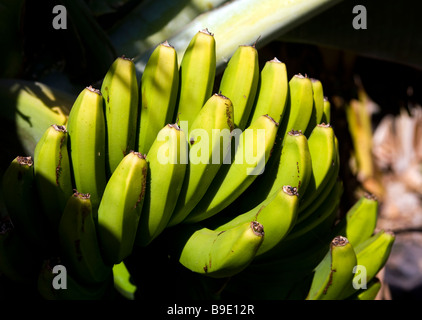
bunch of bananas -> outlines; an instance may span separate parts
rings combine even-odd
[[[298,74],[288,80],[286,65],[276,58],[267,62],[259,73],[258,52],[254,45],[240,45],[227,64],[215,94],[216,46],[214,35],[205,29],[194,34],[179,64],[175,48],[165,41],[155,48],[138,82],[133,59],[118,57],[105,75],[100,90],[89,86],[82,90],[75,101],[64,124],[51,124],[36,145],[33,157],[17,156],[3,175],[2,190],[7,213],[0,225],[0,271],[12,281],[34,285],[45,299],[102,299],[114,287],[134,298],[133,291],[143,284],[131,284],[126,261],[147,247],[159,250],[175,265],[202,279],[223,280],[224,286],[218,290],[220,297],[244,297],[258,299],[373,299],[381,286],[376,274],[386,264],[395,236],[384,229],[376,232],[378,201],[370,196],[363,197],[339,220],[338,209],[343,189],[339,174],[340,162],[337,139],[330,121],[330,104],[324,97],[321,81]],[[66,278],[58,277],[64,266]]]

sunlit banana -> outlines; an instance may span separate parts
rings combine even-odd
[[[4,173],[2,179],[2,196],[8,213],[13,221],[13,225],[31,242],[37,245],[41,249],[45,244],[43,216],[39,209],[39,201],[34,179],[33,160],[31,156],[25,157],[17,156],[10,164]]]
[[[136,238],[136,244],[143,246],[147,245],[165,229],[171,217],[182,187],[188,162],[188,148],[186,134],[175,124],[169,124],[160,130],[146,157],[148,164],[148,175],[147,179],[146,192]]]
[[[169,226],[175,225],[183,221],[191,211],[202,198],[206,192],[224,161],[227,151],[231,144],[231,133],[234,129],[233,118],[233,107],[230,99],[220,94],[213,94],[207,101],[194,121],[189,127],[189,138],[190,158],[185,179],[169,224]]]
[[[113,267],[104,263],[98,242],[97,237],[96,225],[94,221],[92,206],[89,194],[83,194],[76,191],[73,195],[69,197],[68,201],[62,215],[59,226],[59,235],[61,252],[64,265],[71,274],[85,283],[99,283],[104,281],[109,278]]]
[[[263,242],[257,252],[257,256],[269,250],[283,240],[295,224],[298,211],[299,200],[296,187],[285,185],[269,199],[248,212],[239,215],[228,222],[216,228],[215,231],[223,231],[247,222],[256,221],[265,227],[265,237]]]
[[[283,144],[277,136],[277,138],[269,160],[266,166],[264,173],[256,179],[252,185],[246,190],[242,196],[237,199],[233,206],[237,206],[243,210],[248,210],[276,192],[284,185],[288,185],[296,187],[300,198],[304,193],[312,175],[312,164],[307,139],[301,132],[292,130],[286,135]]]
[[[324,97],[323,114],[321,121],[321,123],[330,123],[331,119],[331,104],[327,97]]]
[[[82,90],[75,101],[69,115],[67,127],[69,137],[70,151],[70,155],[75,186],[80,193],[89,193],[92,205],[94,218],[96,221],[98,207],[107,181],[106,168],[106,127],[104,113],[104,101],[100,91],[90,86]]]
[[[373,195],[365,194],[359,198],[359,200],[347,211],[345,216],[336,227],[338,230],[337,232],[347,237],[354,247],[372,236],[376,227],[378,215],[378,200]]]
[[[113,272],[114,288],[125,298],[129,300],[135,300],[135,293],[137,289],[137,285],[132,282],[131,275],[124,262],[124,261],[114,265],[112,270]]]
[[[337,147],[335,134],[333,128],[327,124],[318,124],[313,130],[308,140],[308,145],[312,161],[312,175],[300,205],[300,211],[305,210],[307,206],[313,203],[318,197],[322,191],[329,182],[337,179],[338,169],[339,168]]]
[[[308,125],[305,134],[308,138],[311,133],[314,127],[318,124],[322,123],[322,121],[324,110],[324,96],[323,87],[321,81],[317,79],[311,77],[311,81],[313,93],[313,111]]]
[[[220,84],[219,93],[227,97],[232,101],[234,110],[234,125],[242,130],[244,130],[251,112],[257,91],[260,76],[259,71],[258,52],[255,46],[245,45],[241,45],[236,50],[232,57],[230,59],[223,73]],[[270,112],[264,112],[261,114],[266,114]]]
[[[255,256],[257,251],[262,243],[264,238],[264,230],[262,225],[255,221],[247,222],[223,231],[215,231],[205,228],[199,230],[193,233],[184,246],[179,260],[182,265],[194,272],[212,277],[229,277],[241,272],[244,268],[248,266]]]
[[[140,120],[137,143],[138,147],[137,151],[144,154],[147,154],[159,131],[167,124],[172,122],[177,98],[179,82],[179,73],[177,55],[175,48],[166,41],[157,46],[151,55],[143,72],[140,84]]]
[[[287,107],[280,126],[280,137],[284,137],[290,130],[302,131],[304,134],[308,128],[313,110],[313,92],[311,80],[306,76],[299,74],[295,74],[290,80],[288,84],[289,88],[287,102]]]
[[[40,269],[36,284],[39,293],[42,298],[46,300],[101,300],[106,299],[108,292],[113,288],[113,278],[111,274],[104,282],[96,283],[84,283],[78,278],[69,273],[60,258],[54,257],[56,258],[49,258],[44,260]]]
[[[12,221],[9,216],[0,219],[0,274],[1,274],[18,285],[29,284],[36,278],[37,272],[41,264],[42,255],[41,257],[33,244],[29,243],[24,234],[15,228]]]
[[[375,300],[381,288],[382,284],[379,278],[375,277],[368,283],[365,289],[361,289],[353,295],[346,299],[355,300]]]
[[[233,159],[230,165],[223,165],[223,171],[219,171],[205,195],[185,220],[187,222],[198,222],[214,215],[226,207],[247,189],[247,188],[264,170],[275,141],[278,127],[278,123],[273,119],[267,115],[263,115],[250,125],[243,133],[239,135],[239,143]]]
[[[312,282],[311,287],[308,293],[307,300],[339,300],[341,297],[341,293],[346,286],[350,285],[353,278],[353,270],[357,263],[356,255],[352,244],[344,236],[337,236],[331,241],[329,251],[315,269]]]
[[[382,229],[366,240],[353,247],[357,257],[357,265],[355,270],[353,270],[354,274],[353,280],[345,290],[343,291],[342,296],[343,299],[347,298],[354,294],[367,285],[378,273],[385,265],[389,257],[395,240],[395,236],[393,232]]]
[[[49,222],[52,230],[57,230],[62,213],[68,199],[73,193],[72,177],[68,149],[68,133],[65,126],[51,125],[45,132],[37,144],[34,153],[34,176],[43,211]]]
[[[138,226],[139,220],[143,205],[146,186],[147,172],[148,165],[144,155],[131,151],[123,159],[119,164],[108,181],[101,200],[98,212],[98,230],[99,242],[104,259],[107,264],[116,264],[120,262],[132,252]]]
[[[275,58],[266,62],[261,72],[257,95],[253,111],[251,115],[249,123],[253,123],[258,118],[262,115],[267,114],[278,122],[281,121],[285,112],[289,88],[286,65],[276,58]],[[292,127],[292,129],[297,129]]]
[[[105,102],[105,114],[107,133],[107,143],[106,147],[107,157],[106,165],[109,175],[113,173],[115,169],[126,154],[135,149],[139,94],[138,83],[136,72],[133,60],[125,57],[118,57],[113,63],[104,78],[101,88],[101,92]]]
[[[212,94],[216,69],[216,45],[214,35],[205,29],[196,33],[192,39],[184,52],[180,66],[180,77],[179,96],[176,111],[175,120],[186,121],[191,125],[202,107]]]

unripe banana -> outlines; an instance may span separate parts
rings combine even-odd
[[[367,284],[367,288],[365,289],[360,289],[357,293],[346,299],[355,300],[375,300],[381,288],[382,283],[379,279],[375,277]]]
[[[69,199],[62,215],[59,226],[60,247],[64,266],[66,266],[68,272],[85,283],[99,283],[104,281],[109,278],[112,271],[112,266],[104,263],[98,242],[96,227],[93,216],[92,206],[89,194],[82,194],[76,191]]]
[[[233,106],[230,99],[220,94],[215,94],[209,98],[192,124],[189,128],[189,144],[191,159],[188,164],[186,176],[173,213],[170,221],[169,226],[175,225],[183,221],[202,198],[206,192],[224,161],[227,151],[231,144],[231,133],[234,129],[233,118]]]
[[[166,41],[157,46],[151,55],[146,65],[141,79],[140,86],[141,102],[139,115],[140,119],[137,143],[138,147],[137,151],[143,154],[147,154],[159,131],[167,124],[172,122],[177,99],[179,83],[179,73],[177,55],[176,49]]]
[[[188,162],[188,148],[186,134],[175,124],[169,124],[160,130],[146,157],[148,164],[148,173],[145,198],[143,206],[135,242],[139,245],[146,246],[164,230],[168,223],[171,217],[182,187]]]
[[[265,228],[265,237],[263,242],[259,248],[256,255],[258,256],[266,252],[271,249],[283,240],[286,235],[288,234],[295,224],[298,211],[298,206],[299,202],[297,188],[286,185],[271,197],[251,210],[243,214],[241,214],[228,222],[217,227],[214,231],[224,231],[244,223],[247,222],[255,221],[266,227]]]
[[[341,297],[341,293],[346,286],[350,285],[353,278],[353,270],[357,263],[356,255],[352,245],[348,240],[348,239],[342,236],[337,236],[331,241],[329,251],[315,269],[313,276],[312,283],[306,300],[339,300]]]
[[[313,130],[308,140],[308,145],[312,161],[312,175],[304,195],[303,195],[299,210],[302,212],[318,198],[320,194],[330,182],[337,180],[337,176],[339,168],[337,146],[335,134],[333,129],[330,125],[324,124],[318,124]]]
[[[67,142],[68,144],[68,133],[65,126],[51,125],[45,132],[37,144],[34,153],[34,174],[37,188],[41,203],[42,209],[48,220],[52,229],[55,233],[59,224],[62,213],[68,199],[73,193],[72,177]]]
[[[135,150],[136,134],[139,94],[136,72],[133,60],[125,57],[118,57],[113,63],[104,78],[101,88],[101,92],[105,102],[105,115],[107,131],[107,141],[106,150],[107,154],[106,167],[110,176],[120,162],[131,150]]]
[[[41,249],[45,244],[43,216],[39,209],[39,201],[34,179],[33,160],[31,156],[27,157],[17,156],[10,164],[4,173],[2,179],[2,197],[8,213],[13,221],[13,225],[31,242],[35,244]]]
[[[254,258],[264,238],[264,233],[263,226],[255,221],[244,223],[224,231],[215,231],[205,228],[198,230],[192,234],[184,246],[179,260],[182,265],[194,272],[216,278],[229,277],[234,275],[240,272],[248,266]]]
[[[322,121],[324,110],[324,98],[323,87],[321,81],[317,79],[311,78],[311,82],[313,91],[313,111],[307,128],[305,134],[308,138],[311,133],[314,127],[318,124],[322,123]]]
[[[296,74],[290,79],[289,84],[287,106],[285,114],[281,123],[281,129],[279,134],[282,138],[291,130],[301,131],[305,133],[310,121],[313,110],[313,99],[312,82],[308,77],[300,74]]]
[[[177,104],[177,112],[174,120],[186,121],[191,125],[201,109],[212,93],[216,69],[216,45],[214,35],[205,29],[196,33],[190,42],[183,55],[180,67],[180,77],[179,96]]]
[[[278,123],[273,119],[267,115],[263,115],[248,127],[239,137],[239,144],[234,157],[230,165],[223,166],[207,191],[205,195],[184,221],[189,222],[197,222],[213,216],[228,206],[248,188],[248,187],[264,170],[275,141],[278,127]]]
[[[242,130],[247,126],[247,122],[251,113],[257,91],[260,76],[259,73],[258,52],[254,46],[244,45],[240,45],[236,50],[230,59],[223,73],[220,84],[219,93],[229,98],[233,104],[234,108],[234,125]],[[265,114],[269,112],[264,112],[261,114]]]
[[[321,121],[321,123],[330,123],[331,119],[331,104],[327,97],[324,97],[323,114]]]
[[[72,170],[76,189],[81,193],[89,193],[92,205],[94,218],[96,221],[98,207],[107,181],[106,166],[106,127],[104,113],[104,101],[100,91],[90,86],[82,90],[78,96],[69,114],[67,128],[69,137],[70,153],[70,157],[72,164]]]
[[[124,262],[123,261],[113,266],[113,272],[114,288],[125,298],[129,300],[135,300],[135,293],[137,289],[137,285],[134,284],[131,280],[131,275]]]
[[[62,269],[63,264],[61,258],[50,258],[44,260],[40,269],[36,285],[41,297],[47,300],[104,300],[113,285],[113,279],[112,275],[102,282],[98,283],[92,283],[88,284],[80,281],[77,277],[72,276],[67,270]],[[55,279],[57,276],[61,280]],[[66,272],[66,274],[62,274],[62,272]],[[60,265],[60,268],[55,267]]]
[[[395,240],[395,236],[393,232],[382,229],[368,239],[362,242],[354,247],[357,259],[357,265],[361,268],[353,271],[355,273],[352,281],[342,294],[342,298],[344,299],[349,297],[356,293],[363,285],[371,282],[371,281],[385,265],[389,257]]]
[[[147,175],[147,163],[144,155],[131,151],[123,159],[119,164],[108,181],[101,200],[98,212],[98,230],[99,242],[103,257],[107,264],[118,264],[132,252],[144,199]]]
[[[286,65],[275,57],[274,59],[267,61],[261,71],[257,97],[252,114],[251,115],[249,123],[253,123],[258,118],[262,115],[267,114],[272,117],[275,121],[280,123],[285,112],[289,88]]]
[[[0,273],[10,280],[18,284],[31,284],[36,277],[39,268],[41,264],[41,257],[31,242],[29,245],[27,239],[24,238],[24,234],[15,228],[9,216],[0,219]]]

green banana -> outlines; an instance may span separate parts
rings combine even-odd
[[[36,286],[41,297],[46,300],[101,300],[106,299],[108,293],[111,289],[113,285],[113,279],[112,275],[102,282],[98,283],[88,283],[81,282],[78,278],[71,275],[63,264],[61,259],[57,257],[49,258],[44,260],[38,274],[37,282]]]
[[[283,139],[286,134],[292,130],[299,131],[306,133],[310,123],[313,110],[313,96],[312,81],[306,76],[299,74],[295,74],[290,80],[288,84],[289,89],[288,90],[287,107],[280,126],[280,137]]]
[[[220,84],[219,93],[229,98],[233,104],[234,108],[234,123],[235,127],[244,130],[247,124],[254,102],[257,91],[260,76],[259,71],[258,52],[254,45],[240,45],[236,50],[230,59],[223,73]],[[264,112],[261,114],[265,114],[269,112]]]
[[[263,226],[255,221],[250,221],[223,231],[215,231],[205,228],[200,229],[192,234],[184,246],[179,260],[182,265],[194,272],[216,278],[229,277],[238,273],[248,266],[255,256],[257,251],[262,243],[264,238],[264,233]]]
[[[327,124],[318,124],[313,130],[308,140],[308,145],[312,161],[312,174],[306,190],[303,195],[299,210],[302,212],[317,199],[329,182],[337,179],[337,177],[339,166],[337,146],[335,134],[333,128]]]
[[[132,151],[124,157],[115,170],[108,181],[102,197],[98,211],[98,230],[99,242],[103,257],[106,264],[116,264],[120,262],[132,252],[144,200],[146,186],[147,172],[148,165],[144,155],[137,152]]]
[[[135,294],[138,286],[131,281],[131,275],[123,260],[122,262],[114,265],[112,269],[113,273],[114,287],[123,297],[129,300],[135,300]]]
[[[137,233],[135,243],[142,246],[146,246],[164,230],[170,219],[174,209],[182,187],[188,161],[188,147],[185,133],[179,128],[177,124],[169,124],[160,130],[146,157],[148,164],[148,169],[145,199],[144,201]]]
[[[36,245],[28,242],[24,234],[15,228],[10,217],[6,216],[0,220],[0,273],[10,280],[18,284],[31,284],[36,277],[38,269],[41,264],[41,257],[36,249]]]
[[[186,122],[191,125],[201,109],[212,93],[216,68],[216,45],[214,35],[205,29],[196,33],[191,40],[184,53],[180,65],[180,78],[179,95],[177,103],[175,118]]]
[[[350,297],[371,282],[371,281],[385,265],[389,257],[395,240],[395,236],[393,232],[382,229],[366,240],[358,244],[354,248],[357,258],[357,265],[362,269],[353,270],[354,274],[353,281],[345,289],[342,293],[342,298],[345,299]]]
[[[257,175],[261,174],[264,170],[275,141],[278,127],[278,123],[268,115],[264,115],[259,118],[240,134],[238,147],[230,165],[223,166],[208,189],[205,195],[191,212],[185,220],[190,223],[200,221],[215,215],[229,205],[246,190],[249,185],[256,179]]]
[[[329,251],[315,269],[311,286],[306,300],[337,300],[341,297],[341,293],[346,286],[350,284],[353,278],[353,270],[357,263],[356,255],[352,244],[344,236],[337,236],[331,241]]]
[[[46,245],[44,234],[44,226],[42,213],[39,209],[40,205],[35,184],[34,177],[33,160],[31,156],[25,157],[17,156],[10,164],[4,173],[2,179],[2,195],[4,203],[8,213],[13,221],[14,226],[21,231],[24,236],[31,242],[37,245],[40,249]]]
[[[127,58],[123,56],[116,59],[110,67],[103,80],[101,88],[101,92],[105,102],[105,114],[107,133],[107,141],[106,150],[107,154],[106,167],[110,176],[126,154],[128,154],[131,150],[135,150],[139,95],[138,82],[135,67],[132,59]]]
[[[139,116],[140,120],[138,131],[138,152],[147,154],[159,131],[167,124],[172,122],[177,99],[179,83],[179,73],[177,55],[176,50],[167,41],[158,45],[153,52],[150,57],[142,75],[139,88],[140,88],[141,100]]]
[[[323,115],[321,121],[321,123],[330,123],[331,119],[331,104],[327,97],[324,97],[323,111]]]
[[[258,177],[250,187],[233,203],[233,207],[238,207],[241,211],[245,211],[249,210],[279,190],[284,185],[288,185],[296,187],[300,199],[304,193],[312,175],[312,164],[307,139],[301,132],[292,130],[288,132],[282,144],[277,136],[277,141],[274,146],[267,164],[264,173]]]
[[[100,283],[109,278],[112,271],[112,266],[104,264],[97,238],[96,226],[94,220],[92,206],[89,194],[83,194],[76,191],[73,195],[69,197],[68,201],[62,215],[59,226],[59,235],[60,245],[63,263],[71,274],[85,283]]]
[[[68,151],[68,133],[65,126],[51,125],[45,132],[37,144],[34,153],[34,176],[43,212],[47,218],[52,229],[56,231],[60,221],[61,215],[68,199],[73,193],[71,166]]]
[[[382,284],[379,278],[375,277],[367,284],[367,288],[365,289],[360,289],[357,293],[346,299],[351,300],[375,300],[381,288]]]
[[[256,254],[258,256],[268,251],[281,242],[292,229],[295,224],[298,211],[298,206],[299,202],[297,188],[285,185],[277,192],[265,202],[257,206],[253,209],[243,214],[241,214],[228,222],[221,225],[216,228],[215,231],[224,231],[249,221],[255,221],[266,227],[265,228],[265,237],[263,242],[259,248]]]
[[[321,123],[322,121],[324,109],[324,98],[323,87],[321,81],[317,79],[311,77],[311,81],[313,93],[313,111],[307,128],[305,134],[308,138],[311,133],[313,129],[316,125]]]
[[[339,223],[337,227],[338,233],[343,235],[349,239],[353,246],[356,246],[372,236],[376,228],[378,215],[378,208],[379,204],[377,199],[372,194],[365,194],[359,198],[359,200],[347,211],[345,216]]]
[[[70,156],[75,187],[81,193],[89,193],[93,211],[94,218],[96,221],[98,207],[107,181],[106,164],[106,127],[104,113],[103,109],[104,105],[104,101],[100,91],[90,86],[82,90],[75,101],[69,114],[67,126],[70,150]]]
[[[192,124],[189,128],[189,144],[191,159],[189,162],[181,191],[178,198],[177,203],[168,226],[175,225],[183,221],[202,198],[206,192],[224,161],[226,150],[230,147],[231,139],[231,133],[234,129],[233,118],[233,106],[230,99],[220,94],[213,94],[207,101]],[[200,154],[199,161],[195,158]]]
[[[250,117],[249,123],[253,123],[256,119],[262,115],[267,114],[273,118],[277,122],[281,122],[286,108],[286,106],[289,88],[289,82],[288,82],[286,65],[276,58],[275,58],[266,62],[261,72],[259,85],[258,89],[257,98],[254,104],[254,108]],[[297,130],[294,126],[291,128]]]

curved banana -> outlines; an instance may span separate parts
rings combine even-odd
[[[263,242],[256,253],[257,257],[271,249],[284,239],[284,237],[288,234],[295,224],[298,211],[298,206],[299,202],[297,190],[296,188],[285,184],[278,192],[263,203],[257,206],[253,209],[243,214],[239,215],[228,222],[221,225],[216,228],[215,231],[224,231],[244,223],[247,222],[255,221],[266,227],[265,228],[265,237]]]
[[[306,300],[339,300],[341,297],[341,293],[351,282],[353,278],[353,270],[357,263],[356,255],[353,247],[346,237],[341,236],[337,236],[331,241],[329,250],[325,256],[315,269],[311,286],[307,296]]]
[[[96,226],[94,220],[92,206],[89,194],[83,194],[76,191],[73,195],[69,197],[68,201],[62,215],[59,226],[59,235],[61,254],[63,260],[63,264],[71,274],[85,283],[99,283],[104,281],[109,278],[112,271],[112,266],[104,264],[97,238]]]
[[[46,300],[101,300],[106,299],[110,291],[113,287],[113,278],[111,274],[106,280],[99,283],[84,283],[78,278],[68,273],[66,268],[64,270],[61,258],[55,257],[53,258],[49,258],[44,260],[40,269],[36,283],[38,291],[41,297]]]
[[[323,114],[324,110],[324,96],[323,87],[321,81],[317,79],[311,77],[311,81],[313,93],[313,111],[308,125],[305,134],[308,138],[311,133],[314,127],[318,124],[322,123]]]
[[[140,83],[140,96],[141,94],[138,136],[137,143],[138,147],[137,151],[143,154],[147,154],[159,131],[167,124],[172,122],[177,99],[179,83],[179,73],[177,55],[175,48],[166,41],[157,46],[152,53],[145,67]]]
[[[137,287],[131,280],[131,275],[123,260],[122,262],[114,265],[112,270],[113,272],[114,288],[125,298],[129,300],[134,300]]]
[[[231,164],[222,167],[223,170],[218,173],[204,196],[184,221],[189,223],[201,221],[218,213],[229,205],[246,190],[251,183],[255,180],[257,176],[263,172],[274,144],[278,127],[278,123],[268,115],[263,115],[248,127],[239,137],[239,144]]]
[[[202,198],[206,192],[224,161],[228,149],[231,143],[231,133],[234,129],[233,118],[233,106],[230,99],[220,94],[215,94],[209,98],[192,124],[189,128],[189,138],[190,158],[185,179],[169,224],[170,227],[183,221]]]
[[[39,211],[40,206],[34,179],[33,160],[31,156],[25,157],[18,155],[10,164],[4,173],[2,179],[2,196],[8,214],[13,221],[13,225],[22,232],[25,237],[31,242],[37,245],[40,249],[46,245],[44,231],[43,214]]]
[[[133,60],[123,56],[116,59],[110,67],[103,80],[101,88],[101,92],[105,102],[105,114],[107,133],[107,139],[106,150],[107,154],[106,167],[108,171],[108,176],[112,174],[124,156],[128,154],[131,150],[135,150],[139,95],[138,82],[135,68]]]
[[[312,174],[306,190],[303,195],[299,210],[302,212],[318,198],[320,194],[329,183],[330,182],[337,180],[337,176],[339,168],[339,163],[336,139],[333,128],[327,124],[318,124],[313,130],[308,140],[309,151],[311,155],[312,165]]]
[[[216,70],[216,45],[214,35],[205,29],[196,33],[191,40],[184,53],[180,65],[180,77],[179,96],[176,109],[178,111],[174,117],[182,121],[187,121],[188,124],[192,124],[194,120],[205,103],[211,95],[213,89]]]
[[[123,159],[119,164],[108,181],[101,200],[98,212],[98,230],[99,242],[104,261],[108,264],[115,264],[119,263],[132,252],[144,200],[146,186],[147,172],[148,165],[144,155],[137,152],[131,151]]]
[[[395,236],[393,232],[382,229],[366,240],[353,247],[357,257],[357,268],[353,271],[354,273],[353,281],[349,285],[342,293],[342,298],[345,299],[358,292],[363,287],[371,282],[371,281],[385,265],[389,257],[395,240]]]
[[[188,161],[188,148],[186,134],[175,124],[169,124],[160,130],[146,157],[148,164],[148,172],[145,199],[143,205],[137,233],[135,243],[142,246],[146,246],[164,230],[170,219],[174,209],[182,187]]]
[[[234,123],[235,127],[244,130],[247,125],[247,122],[251,113],[257,91],[260,76],[259,71],[258,52],[254,45],[240,45],[236,50],[230,59],[223,73],[220,84],[219,93],[229,98],[233,104],[234,112]],[[261,113],[266,115],[267,112]]]
[[[215,231],[205,228],[198,230],[192,234],[184,246],[179,259],[180,263],[187,268],[194,272],[216,278],[229,277],[234,275],[240,272],[248,266],[255,256],[257,251],[262,243],[264,238],[264,233],[263,226],[255,221],[250,221],[223,231]]]
[[[6,216],[0,220],[0,273],[10,280],[18,284],[31,284],[36,277],[40,266],[42,257],[34,244],[28,242],[24,234],[15,228],[10,217]]]
[[[331,119],[331,104],[327,97],[324,97],[323,111],[323,115],[321,121],[321,123],[330,123]]]
[[[93,211],[94,218],[96,221],[98,207],[107,182],[106,165],[106,127],[104,113],[104,103],[102,95],[100,91],[90,86],[82,90],[75,101],[69,114],[67,128],[69,137],[70,155],[75,186],[80,193],[89,193]]]
[[[313,110],[313,100],[312,81],[306,76],[299,74],[295,74],[290,80],[288,84],[289,90],[288,89],[287,107],[280,125],[281,129],[279,134],[282,140],[287,133],[292,130],[301,131],[305,133],[307,128],[308,128]]]
[[[379,278],[375,277],[367,284],[367,288],[365,289],[360,289],[357,293],[346,299],[355,300],[375,300],[381,288],[382,284]]]
[[[289,88],[289,82],[288,82],[286,65],[276,58],[275,58],[266,62],[261,72],[256,101],[248,124],[253,122],[262,115],[267,114],[273,118],[277,122],[281,122],[286,109],[287,100]]]
[[[60,221],[61,215],[68,199],[73,193],[72,177],[70,161],[68,151],[68,133],[65,126],[51,125],[45,132],[37,144],[34,153],[34,176],[43,212],[47,218],[54,233],[56,231]]]

